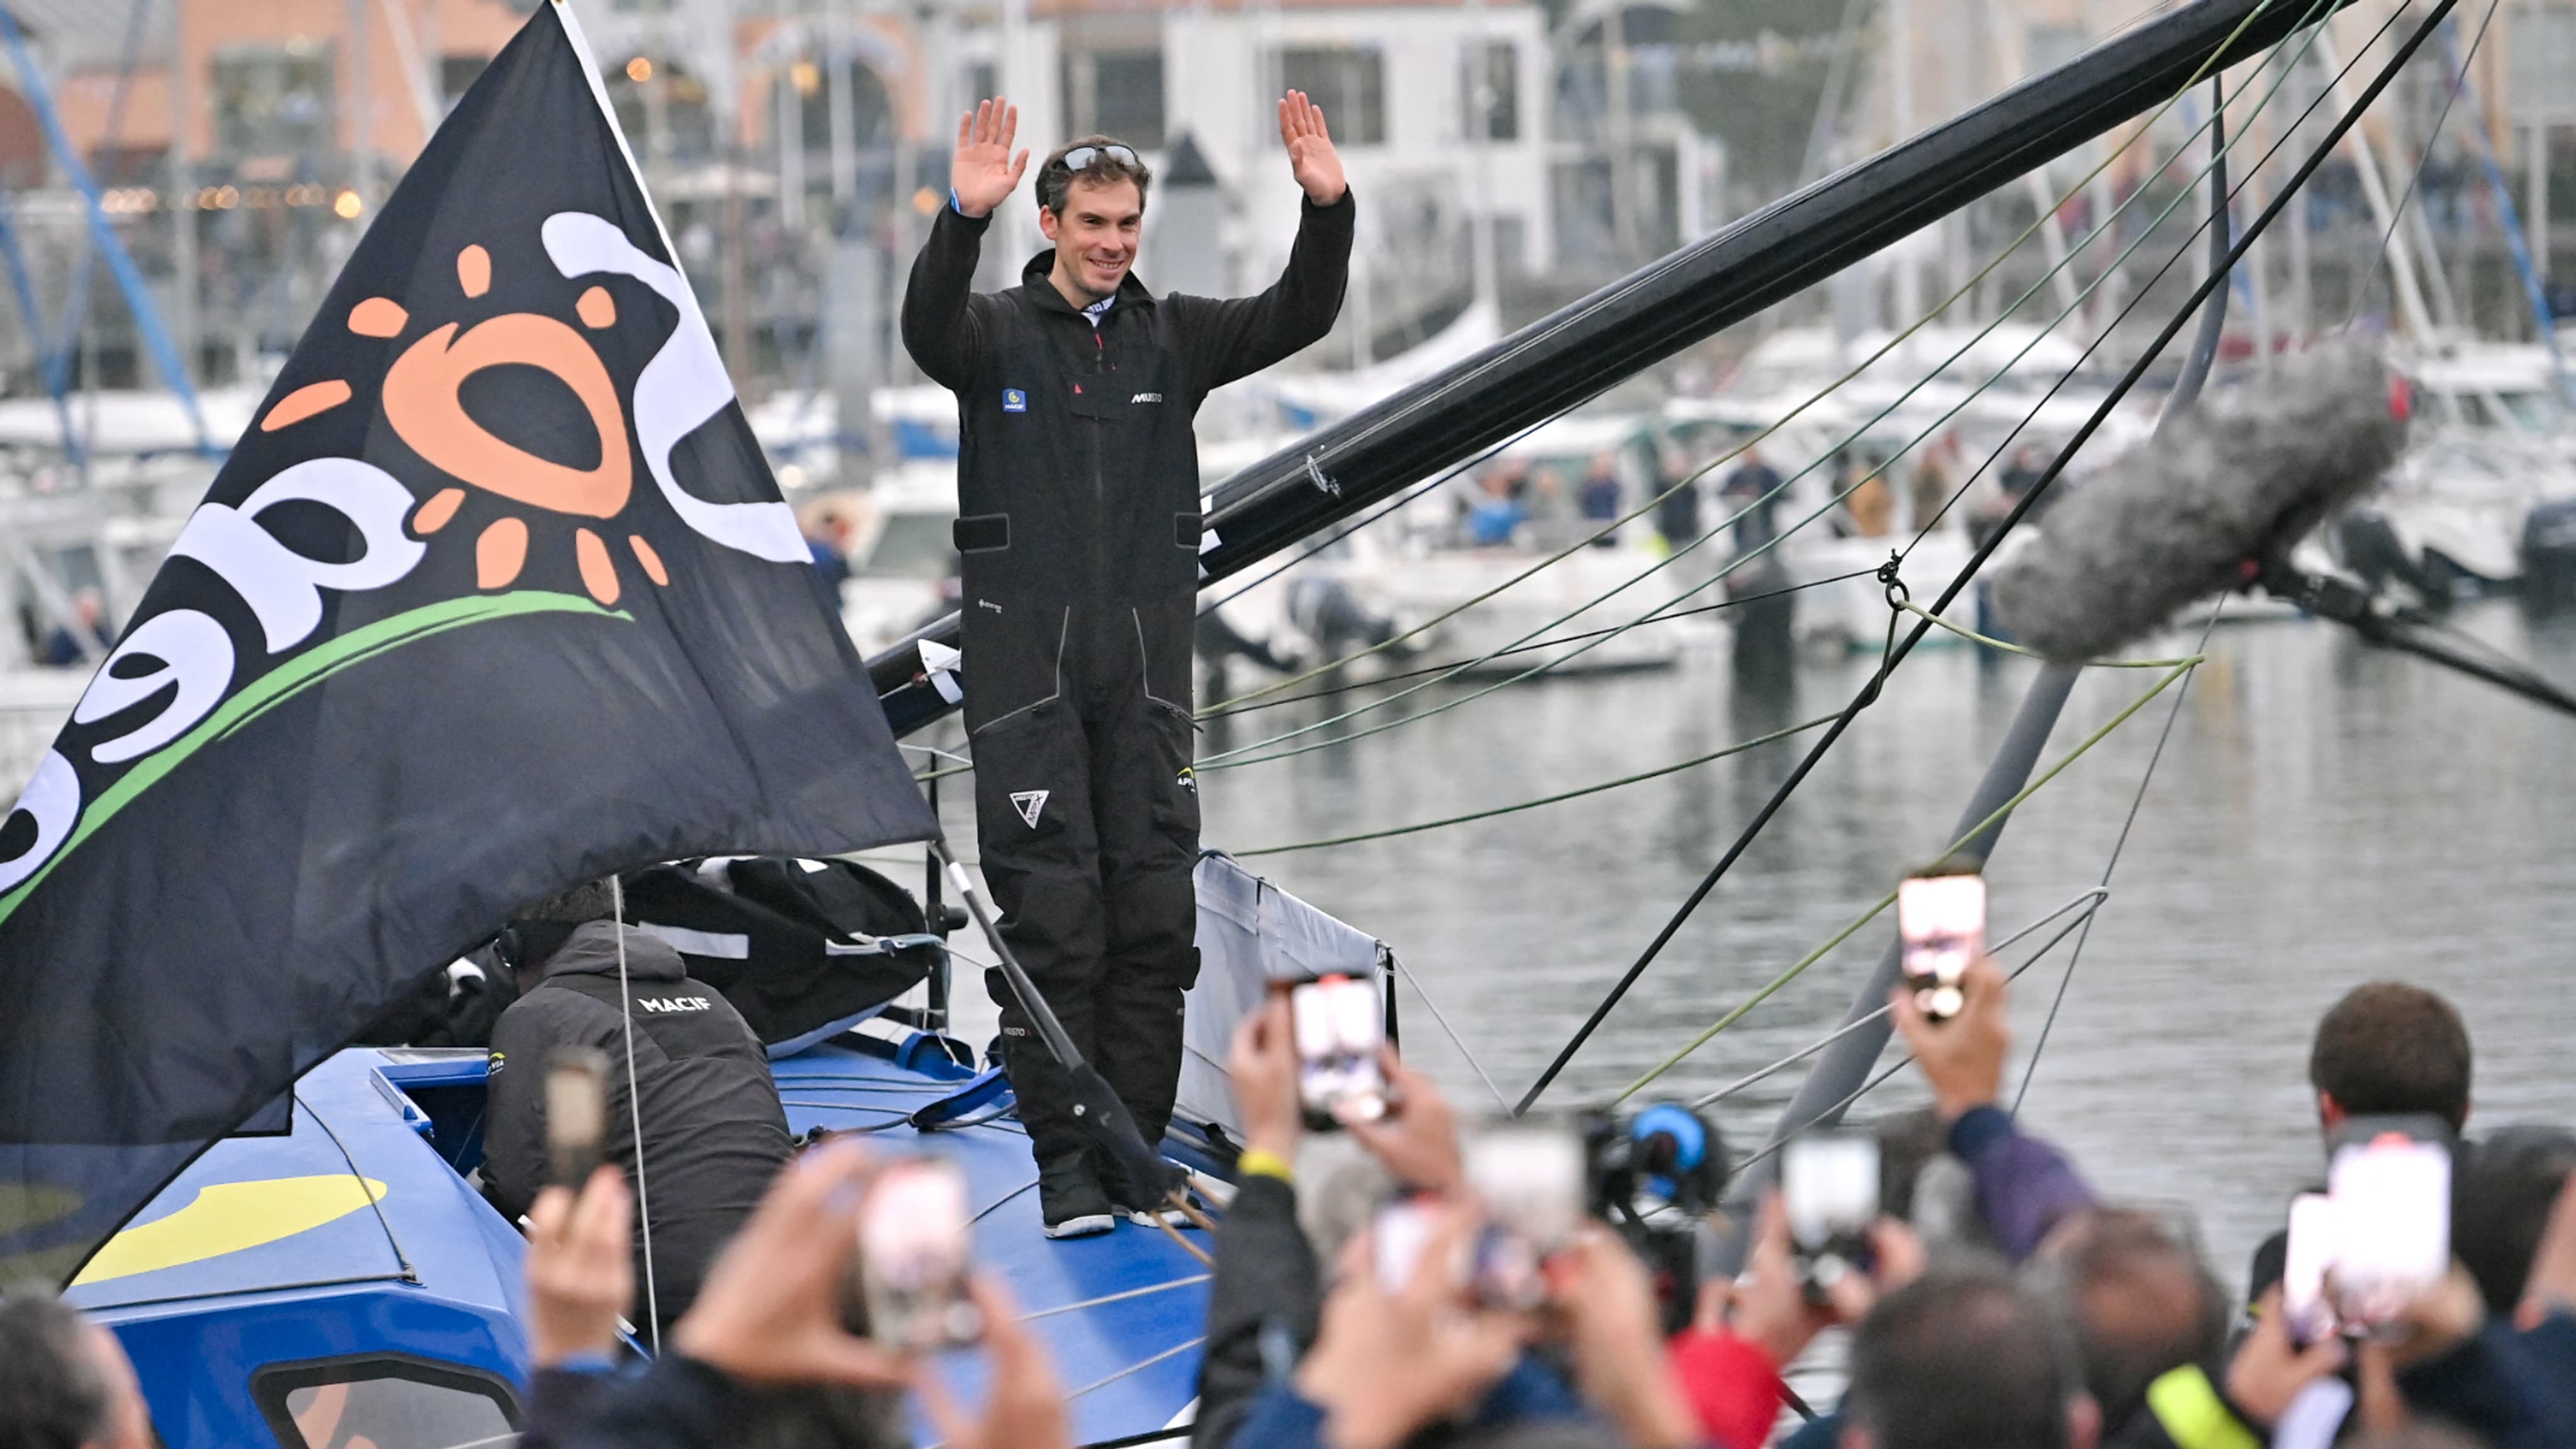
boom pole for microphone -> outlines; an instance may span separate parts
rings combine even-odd
[[[2412,610],[2394,608],[2384,599],[2339,574],[2307,572],[2278,554],[2264,562],[2256,580],[2269,594],[2289,600],[2314,615],[2351,627],[2369,642],[2419,657],[2496,685],[2542,705],[2576,716],[2576,696],[2529,667],[2480,658],[2433,637],[2427,630],[2428,621]]]

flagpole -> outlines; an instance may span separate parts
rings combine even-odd
[[[628,979],[628,959],[621,878],[613,873],[610,880],[617,948],[618,972],[634,1159],[638,1218],[642,1231],[648,1334],[654,1356],[658,1359],[661,1349],[658,1306],[640,1108],[632,1030],[632,1000]]]

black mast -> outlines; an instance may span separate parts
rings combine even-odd
[[[1475,355],[1233,476],[1209,500],[1203,583],[1217,581],[1554,415],[1878,251],[2029,170],[2163,103],[2195,78],[2259,55],[2301,26],[2350,2],[2334,0],[2322,10],[2291,0],[2198,0],[2111,39],[1886,152],[1809,186],[1542,319]],[[917,729],[954,709],[926,676],[920,642],[956,647],[959,624],[951,615],[868,662],[895,733]]]

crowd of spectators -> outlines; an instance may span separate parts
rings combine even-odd
[[[1776,1190],[1732,1228],[1741,1244],[1695,1286],[1649,1267],[1620,1228],[1595,1221],[1547,1253],[1536,1300],[1499,1302],[1470,1267],[1494,1209],[1470,1189],[1459,1119],[1433,1082],[1387,1054],[1393,1112],[1314,1133],[1301,1112],[1288,1008],[1278,998],[1242,1025],[1229,1064],[1242,1127],[1234,1193],[1217,1230],[1192,1449],[1973,1449],[2576,1446],[2576,1135],[2518,1126],[2470,1139],[2471,1044],[2456,1012],[2435,994],[2387,982],[2354,990],[2319,1023],[2308,1069],[2321,1133],[2404,1113],[2442,1124],[2451,1163],[2451,1271],[2364,1331],[2303,1336],[2284,1304],[2284,1244],[2257,1251],[2244,1295],[2225,1288],[2183,1215],[2103,1200],[2068,1156],[2021,1126],[1998,1102],[2010,1042],[2005,976],[1979,960],[1954,1018],[1930,1021],[1902,991],[1890,1007],[1933,1105],[1878,1122],[1883,1206],[1852,1271],[1826,1278],[1805,1264]],[[878,1163],[857,1139],[838,1137],[799,1153],[726,1247],[648,1365],[620,1326],[636,1312],[630,1193],[615,1166],[537,1195],[527,1214],[528,1331],[534,1364],[522,1444],[570,1449],[849,1445],[893,1449],[911,1442],[915,1402],[945,1449],[1070,1449],[1069,1417],[1057,1374],[999,1282],[976,1280],[985,1404],[958,1405],[922,1361],[866,1336],[849,1291],[857,1222]],[[0,1300],[0,1449],[149,1444],[152,1432],[116,1339],[40,1292]],[[1788,1381],[1828,1334],[1843,1347],[1834,1402],[1808,1405]],[[1378,1240],[1389,1200],[1409,1204],[1422,1241],[1408,1262]]]

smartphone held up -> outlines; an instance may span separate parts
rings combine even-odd
[[[858,1265],[860,1295],[869,1334],[884,1345],[908,1351],[927,1352],[973,1343],[983,1335],[982,1316],[968,1292],[969,1220],[965,1175],[951,1163],[932,1157],[909,1157],[889,1163],[870,1186],[860,1208]]]
[[[1309,1127],[1325,1131],[1351,1121],[1374,1121],[1387,1114],[1389,1093],[1378,1055],[1385,1040],[1384,1007],[1374,986],[1368,981],[1341,975],[1328,975],[1289,987],[1293,1033],[1297,1055],[1300,1105]]]
[[[1897,900],[1904,980],[1916,1007],[1931,1021],[1945,1021],[1956,1016],[1966,1005],[1962,981],[1969,966],[1984,952],[1986,928],[1986,885],[1981,874],[1936,868],[1932,871],[1908,877],[1900,883]]]
[[[551,1180],[578,1192],[603,1160],[608,1116],[609,1062],[605,1053],[589,1047],[564,1047],[553,1052],[548,1059],[544,1084],[545,1125]]]
[[[1834,1285],[1853,1272],[1866,1275],[1876,1268],[1870,1231],[1880,1211],[1880,1149],[1873,1135],[1847,1131],[1812,1131],[1791,1139],[1783,1150],[1780,1173],[1782,1195],[1798,1277],[1809,1299],[1821,1303]]]
[[[2309,1344],[2331,1335],[2366,1336],[2390,1330],[2414,1303],[2435,1289],[2451,1270],[2452,1147],[2448,1125],[2427,1115],[2349,1118],[2332,1133],[2328,1192],[2303,1194],[2292,1202],[2283,1276],[2283,1308],[2294,1339]]]

